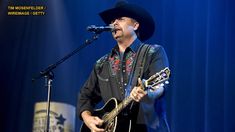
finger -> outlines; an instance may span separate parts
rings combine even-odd
[[[148,94],[144,92],[145,93],[139,93],[137,97],[138,102],[142,100],[144,97],[145,96]]]
[[[143,88],[143,84],[140,78],[138,78],[138,83],[140,87],[141,85],[141,88]]]
[[[136,92],[137,94],[142,93],[144,94],[145,91],[143,89],[139,88],[136,90]]]
[[[134,96],[136,93],[136,91],[137,87],[134,87],[131,92],[131,93],[129,94]]]
[[[134,99],[136,102],[139,102],[141,98],[142,97],[138,94],[135,94]]]
[[[91,125],[90,123],[90,128],[92,132],[104,132],[104,129],[102,128],[98,128],[93,122]]]
[[[104,132],[104,129],[96,127],[92,130],[94,130],[94,132]]]
[[[137,102],[139,101],[138,98],[138,97],[137,98],[136,96],[132,99]]]
[[[137,94],[133,91],[132,90],[131,97],[135,102],[137,98]]]
[[[147,93],[147,92],[140,88],[139,88],[136,90],[137,94],[141,94],[146,95]]]
[[[138,94],[138,98],[140,99],[144,97],[146,94],[142,93],[144,94],[140,93],[142,94]]]
[[[139,88],[135,86],[132,90],[133,92],[137,92],[135,91]]]
[[[137,102],[141,101],[140,100],[140,99],[137,95],[135,98],[136,103]]]
[[[97,117],[94,117],[95,121],[95,124],[101,126],[103,123],[103,119],[102,121],[99,117],[95,116]]]
[[[133,92],[131,95],[131,98],[135,100],[135,96],[136,96]]]

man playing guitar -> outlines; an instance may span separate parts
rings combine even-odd
[[[81,131],[104,132],[104,131],[117,132],[147,132],[151,131],[158,132],[169,132],[169,128],[166,117],[165,104],[165,88],[160,82],[167,80],[169,76],[169,69],[165,69],[169,66],[167,56],[162,46],[158,45],[150,45],[144,57],[138,58],[140,47],[143,47],[145,41],[151,37],[155,29],[155,24],[151,15],[144,9],[136,5],[121,1],[116,4],[115,7],[104,11],[99,14],[103,21],[108,25],[113,26],[112,35],[117,42],[111,52],[100,58],[96,63],[88,79],[80,90],[78,102],[78,112],[79,116],[83,121],[84,123],[81,128]],[[142,72],[137,78],[134,73],[140,67],[134,67],[139,63],[138,59],[145,62],[141,68]],[[96,104],[103,100],[106,103],[104,107],[98,110],[94,110]],[[156,83],[150,85],[147,83]]]

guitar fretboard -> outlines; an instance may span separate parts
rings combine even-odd
[[[113,109],[108,115],[103,118],[104,122],[107,122],[113,119],[127,106],[133,99],[129,96],[125,98],[117,107],[118,108]]]

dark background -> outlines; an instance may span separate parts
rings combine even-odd
[[[231,132],[235,130],[235,105],[234,101],[235,93],[235,82],[234,77],[235,71],[235,45],[235,4],[234,0],[129,0],[129,2],[135,3],[144,7],[153,15],[157,28],[152,38],[146,42],[161,44],[165,49],[168,55],[170,63],[170,68],[172,72],[169,89],[167,95],[167,108],[169,121],[172,132]],[[86,27],[93,24],[100,25],[104,25],[97,13],[113,6],[116,0],[4,0],[0,0],[0,7],[0,90],[1,105],[0,110],[0,131],[5,132],[27,132],[32,131],[34,104],[40,101],[46,101],[47,95],[47,90],[44,86],[44,79],[42,78],[32,83],[31,78],[40,71],[72,51],[84,42],[86,38],[90,38],[92,34],[86,31]],[[77,94],[90,72],[95,61],[109,51],[113,47],[115,42],[112,38],[110,33],[103,33],[97,41],[90,45],[58,67],[54,70],[55,78],[53,82],[52,95],[52,101],[67,103],[76,106],[77,100]],[[7,5],[43,5],[47,7],[45,16],[7,16]],[[77,117],[76,124],[76,129],[79,129],[81,121]]]

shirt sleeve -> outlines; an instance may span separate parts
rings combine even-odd
[[[153,45],[150,49],[149,53],[149,57],[150,59],[148,65],[148,67],[146,73],[143,73],[146,75],[144,75],[146,79],[155,74],[156,73],[160,72],[162,70],[167,67],[169,67],[169,64],[167,56],[165,51],[163,47],[159,45]],[[145,102],[154,103],[155,100],[156,99],[149,96],[147,96],[142,100]],[[158,96],[156,95],[156,97],[160,97]],[[147,91],[150,93],[152,92]],[[164,89],[163,93],[165,91]],[[164,94],[165,93],[161,94],[164,95]],[[150,95],[149,93],[148,95]]]
[[[167,56],[165,51],[163,47],[159,45],[154,45],[153,48],[150,49],[150,51],[151,53],[152,51],[150,64],[148,70],[149,70],[148,75],[149,76],[150,76],[156,73],[161,71],[162,70],[167,67],[169,67],[169,64]]]
[[[140,104],[140,109],[142,110],[145,121],[148,127],[152,128],[152,129],[156,130],[157,126],[159,126],[159,121],[164,117],[165,113],[165,89],[166,87],[164,85],[164,90],[160,97],[157,98],[157,97],[154,98],[147,96],[144,97],[142,102]],[[167,56],[163,47],[159,45],[155,45],[151,47],[149,53],[150,53],[148,57],[150,58],[149,61],[148,65],[147,70],[144,76],[147,78],[169,66],[168,60]]]
[[[81,113],[86,110],[90,111],[92,113],[94,112],[94,108],[97,103],[101,101],[101,99],[99,87],[98,83],[97,76],[95,69],[95,67],[94,67],[88,79],[85,83],[83,87],[80,90],[78,97],[78,105],[77,103],[78,108],[77,113],[78,111],[78,115],[82,120],[81,115]]]

